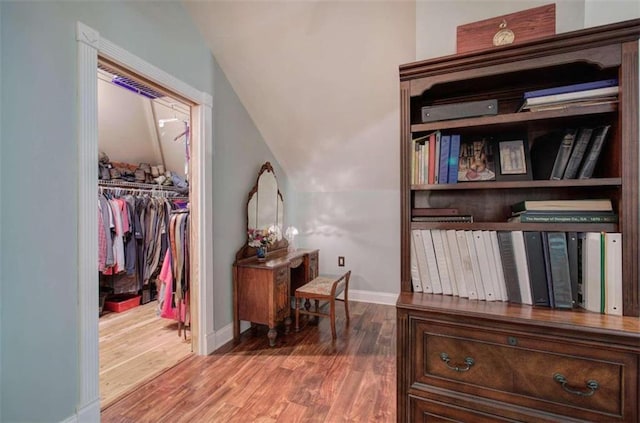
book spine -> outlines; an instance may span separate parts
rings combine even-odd
[[[547,236],[550,266],[551,272],[553,295],[555,306],[556,308],[571,309],[573,304],[568,252],[566,236],[565,232],[548,232]]]
[[[460,134],[455,134],[451,135],[451,139],[449,161],[448,167],[449,169],[449,174],[448,178],[450,184],[454,184],[458,182],[458,168],[460,149]]]
[[[548,232],[540,232],[541,243],[542,247],[546,285],[549,301],[549,308],[555,308],[555,300],[553,292],[552,279],[550,257],[548,241]]]
[[[578,179],[587,179],[591,177],[593,173],[603,145],[610,126],[611,125],[607,125],[594,129],[593,139],[589,151],[579,172]]]
[[[610,79],[608,80],[603,80],[590,82],[550,88],[526,92],[523,94],[525,99],[550,95],[589,90],[600,88],[609,87],[618,85],[618,79]]]
[[[497,234],[498,244],[507,293],[508,301],[514,303],[522,303],[519,284],[516,264],[511,233],[506,231],[499,231]]]
[[[459,249],[455,230],[447,230],[446,235],[449,245],[449,249],[452,259],[452,264],[454,275],[458,287],[459,297],[468,298],[466,277],[465,279],[463,266]]]
[[[606,292],[606,313],[621,316],[623,311],[622,302],[622,239],[620,233],[604,233],[606,247],[605,252],[605,268],[606,278],[605,282]]]
[[[551,213],[547,214],[538,213],[532,214],[525,212],[517,216],[516,220],[522,223],[618,223],[618,216],[615,214],[595,214],[591,215],[587,214],[565,215],[559,215]]]
[[[575,179],[577,175],[578,170],[588,146],[593,132],[593,128],[582,128],[579,133],[576,139],[575,144],[564,174],[562,179]]]
[[[529,276],[529,268],[523,231],[512,231],[511,233],[518,278],[520,290],[522,304],[533,305],[531,283]]]
[[[441,137],[441,133],[436,133],[435,140],[435,144],[434,161],[433,159],[434,165],[434,184],[440,184],[440,161]]]
[[[410,265],[411,267],[411,278],[412,280],[413,292],[423,292],[422,284],[419,273],[417,258],[416,245],[415,237],[413,235],[411,238]]]
[[[533,305],[549,307],[550,305],[546,279],[544,258],[540,232],[531,231],[533,232],[524,232],[525,245],[531,288]]]
[[[428,171],[428,184],[435,184],[435,167],[436,145],[436,134],[431,134],[429,138],[428,161],[427,167]]]
[[[558,180],[562,179],[563,175],[571,154],[575,138],[576,133],[572,130],[566,132],[563,138],[557,154],[556,159],[553,166],[550,178],[552,180]]]
[[[450,150],[450,135],[442,135],[440,143],[439,166],[439,171],[438,173],[439,177],[438,184],[448,184],[448,165]]]
[[[579,258],[579,241],[577,232],[567,232],[567,249],[569,264],[569,271],[571,284],[572,304],[575,308],[579,303],[578,296],[578,281],[581,276],[579,270],[580,261]]]

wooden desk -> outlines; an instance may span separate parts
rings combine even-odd
[[[268,337],[270,346],[274,346],[277,335],[276,325],[283,321],[285,325],[285,335],[289,332],[291,324],[291,316],[290,297],[295,291],[299,287],[318,276],[318,260],[319,250],[306,250],[300,249],[289,253],[285,250],[277,251],[268,255],[265,261],[259,261],[255,256],[235,261],[233,268],[234,318],[234,341],[238,342],[240,335],[240,319],[254,323],[269,325]]]

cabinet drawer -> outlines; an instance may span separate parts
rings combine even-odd
[[[415,350],[414,387],[420,390],[420,385],[432,385],[545,411],[596,421],[625,421],[635,414],[632,404],[625,403],[625,398],[637,398],[638,389],[637,384],[638,363],[636,355],[560,339],[550,340],[530,334],[512,334],[476,327],[444,324],[415,320],[413,325],[415,338]]]

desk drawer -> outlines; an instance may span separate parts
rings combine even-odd
[[[475,327],[469,327],[415,320],[413,326],[415,343],[414,356],[415,362],[413,387],[420,390],[420,385],[431,385],[532,408],[583,419],[599,421],[625,421],[634,410],[632,404],[625,404],[624,393],[633,395],[626,398],[638,398],[637,382],[638,362],[634,354],[601,348],[562,339],[551,340],[531,334],[516,333],[512,334]]]

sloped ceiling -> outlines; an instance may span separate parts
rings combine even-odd
[[[399,189],[399,151],[398,147],[399,121],[398,64],[412,61],[415,56],[415,2],[404,1],[184,1],[185,6],[210,47],[217,61],[260,132],[296,189],[303,191],[338,191],[380,189]]]

